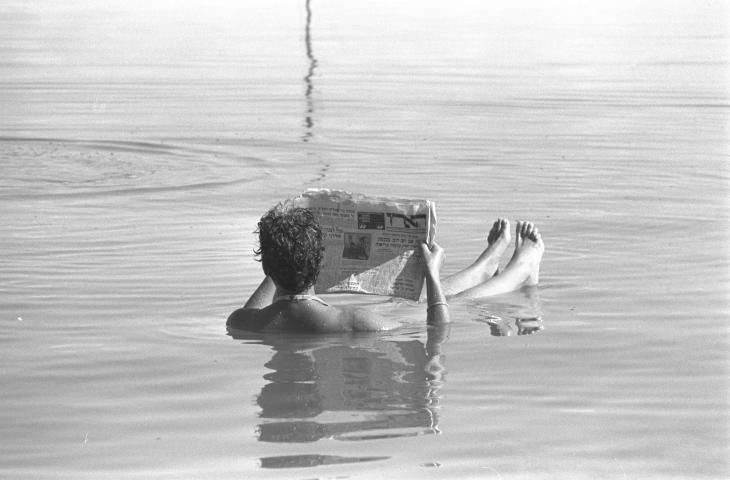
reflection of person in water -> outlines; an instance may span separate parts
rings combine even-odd
[[[441,344],[447,334],[447,326],[429,329],[427,344],[415,339],[400,339],[371,335],[338,339],[276,334],[262,335],[242,332],[235,338],[257,338],[273,348],[274,354],[265,367],[274,370],[263,377],[270,382],[263,387],[257,399],[262,418],[267,419],[258,428],[258,440],[268,442],[313,442],[326,437],[348,440],[420,435],[438,432],[438,414],[439,390],[442,384]]]

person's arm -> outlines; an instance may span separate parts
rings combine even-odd
[[[444,251],[438,244],[434,243],[430,249],[423,243],[422,250],[426,264],[427,300],[428,304],[427,311],[427,321],[428,327],[427,332],[426,353],[428,360],[424,369],[429,379],[441,381],[445,370],[442,360],[442,345],[448,338],[450,331],[450,317],[445,295],[440,280],[440,271],[444,258]]]
[[[425,243],[420,246],[426,267],[427,307],[427,324],[430,326],[437,326],[449,323],[450,319],[448,307],[441,283],[440,278],[440,269],[443,263],[444,257],[444,251],[439,245],[434,242],[430,248]]]
[[[276,286],[272,279],[267,275],[246,303],[243,308],[248,309],[260,309],[265,307],[271,305],[276,291]]]
[[[267,276],[261,283],[243,307],[236,310],[230,314],[227,320],[227,326],[234,328],[256,329],[257,328],[259,310],[267,306],[271,305],[276,291],[276,286],[272,279]]]

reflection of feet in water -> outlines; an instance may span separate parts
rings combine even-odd
[[[512,328],[510,326],[508,322],[504,322],[500,319],[499,321],[494,321],[488,322],[490,328],[490,332],[492,336],[511,336],[513,332]]]
[[[518,329],[518,335],[530,335],[544,329],[541,318],[539,317],[534,317],[530,318],[519,318],[515,319],[515,323]]]
[[[513,331],[508,322],[497,316],[491,315],[485,315],[484,317],[476,319],[489,325],[491,336],[508,336],[512,335]]]
[[[510,336],[514,334],[515,330],[512,325],[510,320],[506,320],[494,315],[488,315],[478,320],[488,324],[490,329],[491,336]],[[544,329],[541,318],[539,317],[532,317],[528,318],[515,318],[514,322],[517,331],[517,335],[530,335],[535,333]]]

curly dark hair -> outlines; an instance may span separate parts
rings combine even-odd
[[[295,294],[305,291],[316,282],[324,255],[323,234],[316,217],[307,209],[290,207],[279,205],[268,211],[258,223],[259,249],[253,252],[260,257],[265,273],[278,283],[280,287]]]

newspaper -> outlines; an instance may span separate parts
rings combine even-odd
[[[432,244],[436,225],[435,204],[427,200],[412,200],[370,197],[343,191],[324,189],[310,189],[299,196],[286,202],[311,210],[319,220],[324,234],[325,254],[321,271],[315,286],[316,293],[352,292],[385,295],[417,300],[422,291],[425,274],[424,266],[420,260],[420,243]]]

